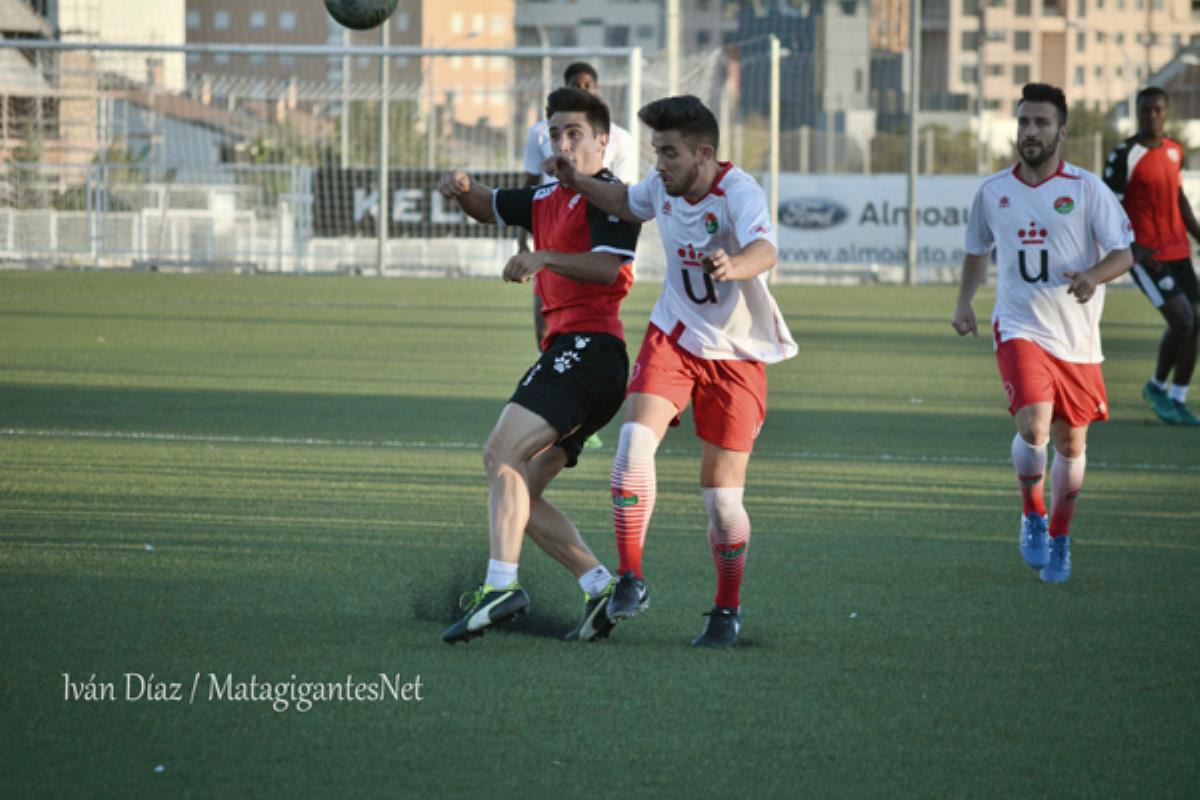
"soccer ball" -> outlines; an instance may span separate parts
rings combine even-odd
[[[355,30],[365,30],[373,28],[384,22],[396,9],[398,0],[323,0],[327,11],[333,19],[343,26]]]

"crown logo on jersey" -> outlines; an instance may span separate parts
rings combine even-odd
[[[677,253],[681,259],[684,266],[697,267],[703,268],[702,260],[705,256],[705,252],[695,249],[693,245],[689,243],[686,248],[682,247],[678,248]]]
[[[672,211],[672,207],[669,199],[662,204],[661,211],[664,215],[670,215]]]
[[[1022,244],[1026,245],[1043,244],[1048,235],[1046,228],[1039,228],[1036,222],[1031,222],[1028,227],[1020,229],[1017,234]]]
[[[1005,209],[1010,207],[1011,203],[1009,196],[1002,196],[999,201],[998,207],[1001,209]]]

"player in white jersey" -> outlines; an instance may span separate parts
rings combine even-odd
[[[958,335],[979,334],[971,301],[985,278],[993,249],[997,266],[997,296],[991,322],[998,366],[1018,432],[1010,448],[1023,499],[1019,545],[1024,560],[1047,582],[1060,583],[1070,577],[1070,522],[1084,477],[1086,440],[1089,423],[1108,418],[1099,331],[1105,284],[1131,268],[1132,227],[1119,202],[1098,176],[1062,161],[1058,149],[1066,135],[1067,105],[1061,89],[1044,84],[1026,84],[1018,108],[1018,160],[1016,165],[987,179],[978,190],[969,217],[962,279],[952,324]],[[1043,484],[1048,442],[1052,435],[1055,449],[1051,477],[1053,508],[1047,521]]]
[[[631,222],[657,219],[668,261],[663,291],[652,312],[647,332],[631,377],[612,477],[614,525],[620,562],[620,578],[606,609],[611,620],[631,617],[649,605],[641,566],[644,540],[656,498],[655,453],[666,431],[691,402],[697,435],[704,441],[700,477],[709,523],[710,552],[717,574],[717,591],[704,632],[692,644],[725,648],[736,643],[741,622],[740,591],[751,526],[742,502],[749,456],[766,415],[766,365],[794,356],[797,348],[767,286],[767,271],[776,264],[777,250],[763,189],[743,171],[716,159],[719,131],[713,114],[694,96],[658,99],[639,110],[639,118],[651,128],[657,170],[635,186],[606,185],[578,173],[564,158],[546,161],[545,169],[600,208]]]

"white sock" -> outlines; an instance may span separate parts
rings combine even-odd
[[[1019,476],[1044,474],[1047,461],[1047,446],[1048,440],[1038,445],[1033,445],[1025,441],[1018,432],[1014,437],[1011,446],[1011,453],[1013,466]]]
[[[611,580],[612,576],[605,566],[601,564],[589,570],[579,577],[578,580],[581,589],[590,596],[594,596],[602,592],[607,586]]]
[[[488,569],[485,583],[496,589],[506,588],[517,581],[518,571],[518,564],[490,559],[488,563]]]
[[[1167,389],[1169,398],[1180,403],[1186,403],[1186,399],[1188,391],[1188,386],[1182,386],[1171,383]]]
[[[1149,382],[1161,391],[1166,391],[1168,387],[1167,381],[1158,379],[1154,376],[1152,376]]]

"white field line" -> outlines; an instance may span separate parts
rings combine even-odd
[[[312,437],[246,436],[207,434],[188,434],[164,432],[67,430],[0,428],[0,436],[8,437],[83,439],[241,445],[271,445],[275,446],[367,448],[406,450],[475,450],[483,448],[481,442],[328,439]],[[838,461],[864,463],[945,464],[979,466],[1007,466],[1011,463],[1005,459],[921,454],[865,453],[856,454],[820,452],[758,450],[755,458],[775,460]],[[1123,463],[1088,460],[1088,467],[1121,471],[1144,471],[1174,473],[1200,473],[1200,464],[1140,463]],[[690,454],[692,452],[661,447],[657,453],[670,456]]]

